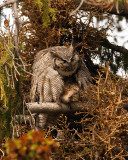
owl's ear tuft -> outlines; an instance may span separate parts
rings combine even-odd
[[[72,44],[71,44],[69,48],[71,54],[72,53],[73,53],[74,48]]]

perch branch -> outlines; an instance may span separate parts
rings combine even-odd
[[[71,104],[69,105],[71,106],[61,103],[60,104],[54,103],[39,103],[33,102],[35,103],[27,103],[28,108],[29,108],[32,113],[46,113],[55,114],[55,113],[59,114],[63,113],[81,111],[83,108],[81,104],[77,102],[75,102]]]

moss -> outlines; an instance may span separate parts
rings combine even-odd
[[[3,41],[0,38],[0,50],[1,48],[0,55],[1,55],[0,60],[0,101],[0,110],[1,108],[0,115],[0,138],[3,137],[7,136],[6,137],[10,136],[12,132],[11,125],[11,117],[14,111],[16,112],[18,108],[20,108],[22,104],[21,96],[19,93],[19,82],[15,80],[15,78],[14,74],[15,70],[13,60],[13,58],[8,51],[4,45]],[[9,51],[13,53],[14,48],[13,47],[10,42],[9,44],[8,42]]]
[[[56,20],[55,11],[54,9],[50,7],[50,1],[48,0],[33,0],[33,2],[38,9],[39,9],[42,16],[43,28],[49,27],[48,26],[48,25],[51,21],[51,18],[54,22]]]

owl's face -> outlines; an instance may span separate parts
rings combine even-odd
[[[78,68],[80,63],[80,61],[79,63],[80,59],[78,55],[77,54],[73,54],[72,58],[69,60],[64,60],[58,57],[56,57],[54,62],[55,64],[54,63],[55,69],[56,70],[57,70],[60,75],[65,76],[70,76],[74,74]]]

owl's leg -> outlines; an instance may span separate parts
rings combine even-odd
[[[45,101],[52,101],[52,98],[50,92],[51,92],[50,89],[50,80],[48,79],[44,76],[43,75],[40,81],[38,81],[38,90],[40,97],[40,101],[39,99],[40,103],[41,103]],[[37,118],[37,122],[36,126],[38,127],[38,130],[42,130],[42,129],[46,128],[46,126],[48,118],[48,114],[40,113]]]
[[[38,126],[38,130],[42,130],[42,129],[46,128],[47,121],[48,117],[48,114],[42,114],[40,113],[37,118],[36,123],[37,128]]]

